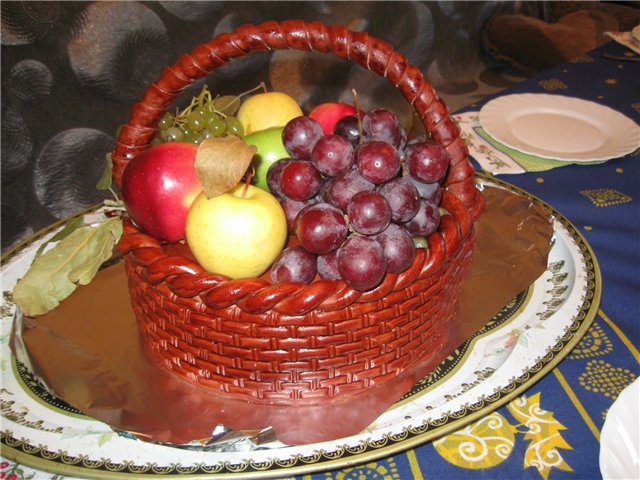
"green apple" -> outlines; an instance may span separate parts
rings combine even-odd
[[[296,100],[292,97],[284,93],[272,91],[256,94],[250,97],[241,104],[236,116],[243,126],[246,136],[254,132],[277,126],[283,127],[293,118],[304,115]]]
[[[255,186],[240,183],[229,191],[211,198],[202,193],[195,198],[187,214],[186,227],[186,240],[197,261],[209,272],[225,275],[234,279],[260,276],[266,271],[284,248],[287,238],[287,224],[284,211],[279,202],[273,195]]]
[[[245,144],[256,146],[257,152],[253,158],[253,162],[255,169],[255,175],[253,178],[253,183],[264,190],[270,191],[267,182],[267,173],[271,165],[279,159],[289,157],[289,154],[284,147],[282,140],[282,132],[285,127],[272,127],[267,129],[258,131],[244,137]]]

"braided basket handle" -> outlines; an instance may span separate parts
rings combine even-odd
[[[432,139],[446,148],[451,158],[451,164],[443,187],[454,195],[476,216],[481,208],[480,194],[475,187],[474,170],[469,160],[467,147],[460,135],[460,129],[452,119],[448,109],[422,74],[419,69],[411,65],[403,55],[395,51],[391,45],[364,32],[353,32],[341,26],[326,26],[320,23],[308,23],[298,20],[281,22],[270,21],[259,25],[244,25],[229,33],[224,33],[205,43],[198,46],[190,53],[182,55],[176,63],[163,71],[158,81],[149,86],[140,101],[133,106],[128,123],[124,125],[117,139],[112,157],[114,165],[113,176],[115,182],[119,187],[122,174],[129,161],[142,151],[148,148],[157,130],[156,124],[173,102],[189,85],[227,63],[232,59],[242,57],[254,52],[289,49],[332,53],[341,58],[349,60],[385,78],[402,93],[406,100],[415,108]]]

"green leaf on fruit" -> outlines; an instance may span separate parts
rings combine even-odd
[[[26,315],[33,316],[45,314],[53,309],[76,289],[78,285],[86,285],[93,279],[102,264],[111,257],[114,247],[122,235],[122,220],[118,217],[112,217],[94,226],[86,226],[76,229],[43,254],[35,258],[30,268],[23,278],[19,280],[13,292],[13,299]]]
[[[107,153],[105,157],[105,168],[102,175],[100,179],[96,185],[97,189],[102,190],[107,190],[111,188],[112,184],[112,177],[113,165],[111,153]]]
[[[212,198],[230,190],[240,182],[251,164],[252,159],[257,150],[255,146],[250,146],[238,137],[231,135],[224,137],[216,137],[204,140],[198,147],[195,164],[196,175],[205,194],[208,198]]]
[[[227,95],[216,97],[213,102],[215,110],[216,111],[225,115],[226,116],[234,115],[238,110],[240,106],[241,101],[239,96]]]

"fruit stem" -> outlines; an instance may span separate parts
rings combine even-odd
[[[205,83],[202,90],[200,94],[196,97],[193,97],[190,104],[183,110],[176,115],[176,118],[185,116],[189,113],[198,105],[202,98],[203,94],[207,87]]]
[[[203,106],[206,102],[206,101],[210,99],[210,93],[207,84],[204,84],[202,88],[200,93],[197,98],[197,102],[198,106]]]
[[[113,188],[113,187],[110,186],[108,189],[112,195],[114,197],[115,201],[120,203],[122,202],[117,193]]]
[[[244,96],[248,95],[257,91],[261,89],[265,92],[267,92],[266,84],[264,82],[260,82],[256,87],[251,88],[251,89],[241,93],[235,98],[240,99]]]
[[[241,93],[236,97],[240,98],[244,96],[248,95],[256,91],[261,89],[265,92],[267,92],[266,84],[264,82],[260,82],[260,84],[247,91]]]
[[[352,93],[354,100],[354,104],[356,111],[356,116],[358,128],[359,136],[359,144],[363,144],[363,130],[362,125],[361,112],[358,100],[358,96],[356,90],[352,88]]]
[[[248,190],[248,188],[256,172],[255,168],[252,164],[249,169],[247,171],[245,177],[245,184],[242,193],[241,198],[245,198]]]

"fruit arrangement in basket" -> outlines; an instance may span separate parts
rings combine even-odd
[[[243,26],[199,46],[168,67],[131,110],[129,121],[120,131],[112,157],[114,186],[120,187],[127,213],[122,215],[121,231],[110,218],[108,232],[98,237],[103,251],[116,244],[124,256],[131,302],[144,343],[158,363],[184,379],[225,398],[240,399],[271,409],[268,418],[275,425],[295,423],[297,429],[314,428],[319,436],[335,434],[317,422],[319,411],[324,415],[367,396],[368,407],[352,413],[345,432],[361,429],[450,353],[448,335],[456,316],[456,298],[473,253],[474,223],[484,206],[459,129],[423,74],[385,42],[363,33],[317,23],[290,21]],[[237,57],[288,48],[333,53],[388,79],[414,108],[425,128],[425,138],[410,140],[392,111],[376,107],[367,111],[331,100],[305,115],[295,101],[281,92],[249,92],[245,95],[212,97],[205,88],[184,111],[167,114],[168,109],[189,85]],[[88,281],[100,255],[85,275],[66,279],[79,284]],[[295,414],[280,407],[295,406]]]
[[[315,278],[342,280],[350,287],[364,291],[377,287],[387,272],[402,273],[414,262],[416,248],[426,247],[426,238],[440,226],[441,184],[450,163],[446,149],[430,140],[407,142],[407,133],[394,113],[386,109],[374,109],[365,113],[352,106],[339,102],[321,104],[305,116],[293,98],[281,92],[256,93],[241,104],[240,97],[212,97],[206,86],[188,107],[175,115],[167,114],[159,121],[156,145],[135,157],[122,175],[122,194],[125,205],[137,227],[163,241],[186,241],[196,259],[207,271],[237,279],[260,276],[269,269],[272,283],[295,282],[309,283]],[[224,112],[217,109],[222,100],[227,102]],[[288,234],[294,237],[293,245],[286,246]],[[252,132],[241,140],[243,131]]]

